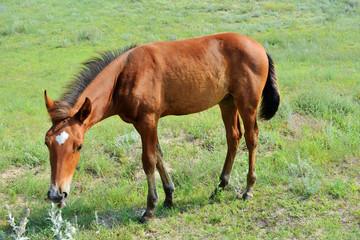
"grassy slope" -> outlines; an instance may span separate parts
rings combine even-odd
[[[171,3],[166,1],[51,1],[30,0],[26,1],[3,1],[0,5],[0,101],[0,172],[1,176],[0,199],[11,207],[18,217],[26,206],[32,209],[27,235],[34,239],[45,239],[51,236],[50,222],[45,219],[50,204],[44,200],[49,180],[48,154],[43,142],[44,133],[50,127],[43,101],[42,90],[47,89],[51,97],[56,98],[63,92],[61,88],[79,69],[78,63],[90,58],[96,51],[117,48],[136,42],[143,43],[151,41],[180,39],[226,31],[237,32],[250,36],[264,45],[276,61],[282,98],[282,104],[276,117],[269,122],[261,122],[257,162],[258,181],[254,199],[244,202],[238,199],[245,186],[247,155],[243,142],[239,150],[229,188],[215,201],[209,201],[208,197],[216,184],[226,152],[226,145],[220,113],[217,107],[203,113],[184,117],[167,117],[160,122],[159,133],[166,161],[176,186],[175,198],[176,206],[173,210],[165,210],[159,205],[154,223],[143,227],[136,222],[145,204],[146,187],[140,161],[141,152],[139,138],[132,127],[113,117],[93,127],[87,134],[83,153],[75,174],[72,192],[63,216],[73,222],[76,215],[80,229],[75,238],[92,240],[96,231],[101,230],[96,238],[112,239],[116,236],[154,238],[330,238],[360,238],[360,179],[358,172],[360,165],[360,88],[359,3],[355,1],[292,1],[288,3],[281,1],[249,1],[239,4],[234,1],[175,1]],[[9,232],[4,219],[6,210],[0,209],[0,231]],[[161,200],[165,197],[159,180],[158,186]],[[95,224],[94,211],[98,211],[99,223]]]

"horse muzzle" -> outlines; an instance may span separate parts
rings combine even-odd
[[[54,203],[60,203],[67,198],[68,194],[67,192],[63,192],[56,186],[54,186],[51,190],[50,188],[47,194],[49,199]]]

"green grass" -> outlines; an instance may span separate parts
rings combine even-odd
[[[5,0],[0,3],[0,147],[0,200],[9,206],[18,220],[25,208],[31,208],[27,236],[33,239],[48,239],[52,237],[51,224],[46,218],[50,203],[45,199],[50,177],[48,154],[44,141],[44,135],[50,126],[43,98],[43,89],[47,90],[51,98],[58,98],[67,82],[78,72],[81,63],[95,55],[99,51],[121,48],[132,43],[140,44],[152,41],[181,39],[221,32],[238,32],[249,36],[262,43],[276,61],[282,100],[279,111],[270,122],[259,122],[260,131],[256,167],[258,181],[255,188],[255,198],[245,202],[240,199],[246,184],[247,160],[248,154],[243,140],[240,146],[228,188],[215,200],[208,199],[218,181],[226,153],[226,139],[219,109],[215,107],[203,113],[180,117],[169,116],[160,121],[159,135],[165,161],[176,187],[174,195],[175,208],[169,211],[159,204],[155,212],[155,221],[144,226],[137,222],[146,204],[147,185],[141,165],[141,141],[134,128],[115,117],[103,121],[87,132],[82,155],[74,176],[71,193],[62,217],[74,223],[76,215],[79,228],[75,239],[114,239],[118,238],[183,239],[360,239],[360,180],[358,172],[360,168],[360,33],[358,25],[360,13],[359,1],[246,1],[239,3],[235,1],[97,1],[89,0],[75,1]],[[0,207],[0,240],[11,232],[5,220],[6,211]],[[157,182],[160,200],[165,198],[159,178]]]

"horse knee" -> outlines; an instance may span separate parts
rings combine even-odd
[[[144,156],[143,154],[142,161],[143,169],[146,175],[153,174],[155,170],[156,165],[156,161],[157,162],[155,157]]]
[[[237,142],[239,142],[241,139],[243,135],[241,131],[242,130],[237,129],[233,129],[232,133],[231,134],[231,138]]]

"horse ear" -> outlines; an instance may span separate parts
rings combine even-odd
[[[45,101],[46,107],[48,112],[50,113],[51,109],[53,108],[55,104],[53,100],[50,99],[47,95],[47,93],[45,89],[44,94]]]
[[[86,98],[84,103],[77,113],[76,112],[75,116],[82,124],[90,114],[91,112],[92,106],[91,102],[89,98]]]

